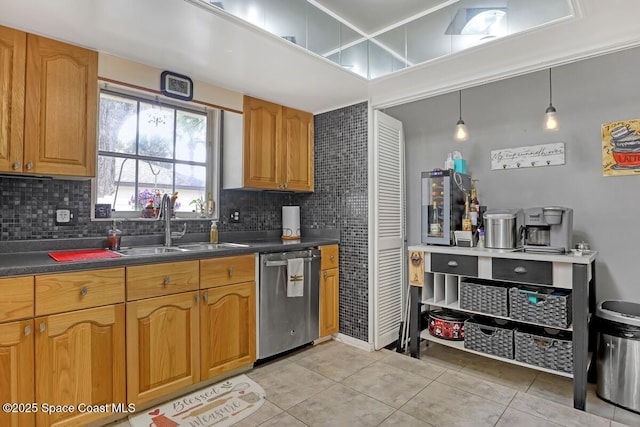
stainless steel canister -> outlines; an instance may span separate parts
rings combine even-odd
[[[487,248],[500,249],[514,249],[521,246],[520,232],[519,228],[521,224],[522,213],[522,209],[497,209],[493,210],[489,210],[484,214],[485,238],[485,245]]]

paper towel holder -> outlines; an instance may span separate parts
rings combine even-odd
[[[282,234],[281,238],[284,240],[300,240],[300,211],[299,206],[282,206]]]

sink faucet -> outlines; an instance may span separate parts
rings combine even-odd
[[[187,226],[186,222],[184,223],[182,232],[171,232],[171,197],[169,194],[165,193],[162,198],[160,206],[160,213],[159,217],[163,217],[165,224],[165,238],[164,247],[172,247],[172,239],[179,239],[185,235]]]

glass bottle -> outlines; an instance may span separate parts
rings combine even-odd
[[[469,197],[470,196],[466,195],[465,200],[465,210],[462,219],[462,230],[465,231],[472,231],[472,223],[469,208]]]
[[[475,232],[480,224],[479,223],[479,217],[480,205],[477,196],[477,191],[474,183],[479,180],[472,180],[471,198],[470,207],[470,215],[472,223],[472,230]]]
[[[439,216],[438,211],[437,202],[434,200],[432,204],[432,209],[430,221],[430,234],[435,235],[437,235],[441,233],[441,228]]]
[[[211,221],[210,238],[210,243],[214,244],[218,243],[218,233],[217,222],[215,221]]]
[[[116,251],[120,250],[121,244],[121,230],[117,229],[116,222],[114,218],[112,228],[108,230],[107,235],[108,248],[111,250]]]

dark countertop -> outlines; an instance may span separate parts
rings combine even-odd
[[[40,240],[36,242],[24,241],[5,244],[0,254],[0,277],[96,269],[164,262],[194,260],[241,254],[289,251],[339,243],[339,235],[331,233],[304,233],[300,240],[283,240],[273,233],[264,234],[254,233],[235,233],[221,234],[220,242],[246,243],[249,247],[230,247],[207,251],[184,251],[150,255],[124,256],[113,258],[66,262],[58,262],[49,257],[49,252],[104,248],[106,244],[106,239],[67,239],[50,242]],[[123,239],[123,246],[158,245],[157,236],[143,236],[136,239]],[[176,241],[174,246],[206,240],[207,235],[198,234],[184,240]]]

